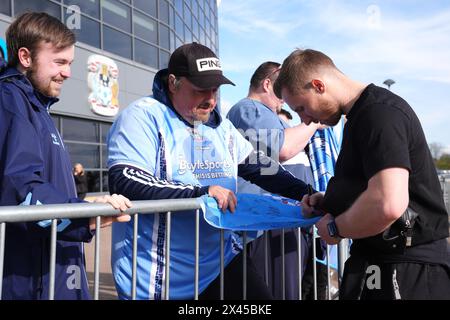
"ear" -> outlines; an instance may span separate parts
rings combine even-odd
[[[19,61],[22,66],[22,67],[26,69],[30,67],[32,62],[31,55],[30,51],[26,48],[25,47],[21,47],[18,51],[18,55]]]
[[[271,80],[267,78],[262,81],[262,85],[263,91],[267,93],[270,92],[270,86]]]
[[[310,82],[317,93],[321,93],[321,94],[325,92],[325,86],[324,82],[318,79],[314,79]]]
[[[175,93],[177,90],[177,88],[176,88],[174,83],[176,79],[176,78],[173,74],[169,74],[168,79],[168,88],[170,93]]]

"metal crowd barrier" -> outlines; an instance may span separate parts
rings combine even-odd
[[[447,175],[447,177],[444,175],[440,175],[439,178],[441,184],[441,188],[443,193],[444,200],[447,210],[447,211],[450,215],[450,203],[449,199],[450,183],[450,179]]]
[[[57,204],[33,206],[6,206],[0,207],[0,300],[2,296],[2,289],[5,243],[5,233],[6,223],[52,220],[51,231],[49,282],[49,300],[54,300],[57,224],[57,219],[72,218],[85,218],[96,217],[97,225],[100,225],[101,216],[120,215],[119,211],[112,208],[109,204],[95,203],[79,203],[77,204]],[[164,299],[169,299],[170,274],[169,270],[170,260],[170,248],[171,216],[172,212],[187,210],[196,210],[195,265],[194,284],[194,299],[198,301],[199,291],[198,287],[199,279],[199,228],[201,200],[193,198],[191,199],[153,200],[139,201],[133,201],[133,207],[127,210],[127,214],[133,215],[134,223],[132,266],[132,290],[131,295],[132,299],[136,300],[137,262],[137,235],[139,214],[149,214],[166,212],[167,221],[166,226],[166,254],[165,273],[166,277]],[[96,228],[95,237],[94,272],[94,299],[99,300],[100,233],[100,228]],[[224,300],[224,231],[220,230],[221,253],[220,262],[220,299]],[[338,252],[338,283],[342,277],[343,265],[347,257],[347,246],[342,240]],[[298,228],[298,241],[299,299],[302,300],[302,268],[301,243],[300,228]],[[243,296],[245,301],[247,296],[246,277],[247,273],[246,258],[247,251],[246,247],[247,236],[244,231],[243,236],[244,247],[243,272]],[[285,263],[284,230],[281,239],[282,267],[282,283],[283,299],[285,299]],[[314,288],[314,299],[317,299],[316,245],[314,231],[312,259],[313,259]],[[268,264],[267,233],[265,233],[265,262],[264,279],[268,284]],[[327,246],[327,281],[328,291],[327,298],[331,299],[330,289],[331,287],[329,257],[329,251]]]

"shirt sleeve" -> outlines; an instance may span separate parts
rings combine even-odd
[[[361,117],[358,126],[359,129],[356,133],[355,138],[361,153],[364,174],[368,180],[378,172],[384,169],[398,167],[404,168],[411,171],[411,164],[409,156],[410,124],[409,117],[401,110],[395,107],[381,104],[377,104],[368,109]]]
[[[110,168],[115,165],[120,164],[129,164],[144,169],[153,174],[155,173],[159,146],[160,142],[160,135],[157,123],[152,114],[146,111],[145,105],[153,103],[151,99],[147,100],[140,100],[136,105],[132,105],[125,109],[114,122],[110,130],[108,137],[108,167]]]
[[[307,184],[301,180],[295,177],[280,164],[265,155],[261,152],[252,152],[246,160],[238,166],[238,175],[244,179],[272,193],[278,194],[293,199],[302,200],[303,196],[308,193],[309,189]]]
[[[274,152],[279,153],[284,143],[284,129],[278,117],[267,107],[263,105],[257,106],[255,101],[250,103],[244,103],[237,108],[234,108],[228,115],[229,119],[247,140],[251,142],[255,150],[263,152],[273,158],[275,158]]]
[[[108,137],[108,149],[109,185],[111,192],[120,193],[132,200],[149,200],[198,197],[208,193],[208,187],[180,183],[159,178],[157,174],[157,159],[161,144],[161,136],[158,129],[158,123],[151,113],[146,111],[145,104],[154,103],[152,99],[145,99],[129,107],[122,112],[113,124]]]

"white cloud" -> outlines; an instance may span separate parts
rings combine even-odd
[[[326,52],[348,71],[348,66],[371,65],[379,64],[380,68],[372,68],[381,72],[388,68],[392,75],[406,75],[413,79],[438,81],[446,83],[450,83],[450,8],[445,8],[441,11],[412,18],[403,13],[402,6],[396,8],[379,5],[371,5],[364,7],[358,2],[336,1],[321,2],[287,1],[247,1],[227,0],[220,8],[220,28],[234,35],[227,45],[234,49],[231,71],[245,70],[248,65],[249,58],[248,51],[253,50],[253,55],[261,55],[262,49],[270,53],[274,59],[274,53],[283,53],[281,59],[296,47],[313,47]],[[221,53],[225,49],[221,46]]]
[[[300,20],[294,21],[290,20],[286,21],[281,18],[285,12],[279,2],[275,1],[234,1],[230,0],[227,4],[220,7],[221,14],[220,27],[228,30],[243,37],[251,38],[256,31],[259,35],[265,35],[265,40],[284,38],[291,34],[292,30],[296,29],[303,24]],[[269,42],[268,45],[274,44]]]
[[[362,12],[356,8],[341,5],[333,5],[320,12],[318,18],[320,24],[325,27],[327,32],[346,39],[352,45],[344,45],[340,47],[334,47],[333,51],[340,61],[346,65],[373,64],[380,64],[383,69],[390,69],[393,74],[406,75],[412,79],[437,81],[446,83],[450,83],[450,65],[449,61],[450,51],[450,9],[427,16],[412,19],[403,17],[397,12],[386,14],[380,6],[379,28],[374,29],[370,27],[370,19],[366,12]]]
[[[294,48],[313,48],[324,52],[333,58],[339,68],[354,79],[367,83],[373,82],[379,85],[387,78],[392,78],[397,82],[392,89],[408,101],[419,117],[430,142],[436,141],[446,145],[450,132],[450,114],[449,110],[450,98],[450,4],[443,1],[429,5],[424,5],[418,1],[394,1],[376,0],[377,5],[365,5],[358,1],[331,0],[317,1],[289,0],[291,1],[228,0],[223,1],[219,9],[220,53],[225,73],[230,72],[237,87],[226,89],[227,99],[236,100],[247,94],[248,82],[253,71],[262,62],[267,60],[282,61]]]

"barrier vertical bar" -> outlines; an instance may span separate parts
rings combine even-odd
[[[222,228],[220,231],[220,300],[224,300],[224,231]]]
[[[6,224],[4,223],[0,223],[0,301],[2,298],[2,286],[3,276],[4,262],[5,242],[5,236]]]
[[[327,271],[327,299],[330,300],[331,300],[331,278],[330,259],[330,253],[329,246],[327,243],[326,247],[326,251]]]
[[[317,274],[316,255],[316,228],[317,227],[313,226],[312,245],[312,253],[313,273],[313,284],[314,300],[317,300]]]
[[[344,268],[344,264],[346,260],[346,250],[347,244],[346,240],[348,239],[343,239],[339,242],[338,247],[338,286],[340,287],[341,282],[342,280]]]
[[[57,227],[57,219],[52,219],[51,228],[50,252],[49,273],[49,294],[48,296],[49,300],[54,300],[55,278],[55,273],[56,253],[56,249]]]
[[[299,293],[298,291],[299,300],[302,300],[302,278],[303,274],[302,261],[302,254],[301,237],[302,239],[301,229],[299,226],[297,229],[298,233],[297,242],[298,251],[297,249],[298,259],[298,283]]]
[[[264,279],[267,286],[269,286],[269,269],[268,250],[268,243],[269,231],[264,231]]]
[[[195,280],[194,296],[195,300],[198,300],[199,290],[198,286],[199,280],[199,209],[196,210],[195,223],[195,273],[194,278],[195,276],[194,282]]]
[[[132,260],[132,290],[131,294],[132,300],[136,300],[136,293],[137,273],[137,250],[138,230],[138,224],[139,216],[138,214],[134,214],[133,235],[133,239]]]
[[[282,263],[281,269],[282,275],[281,280],[282,296],[282,300],[285,300],[285,286],[286,288],[285,279],[286,281],[285,272],[285,231],[283,228],[281,231],[281,236],[280,240],[281,246],[280,250],[281,254],[281,265]]]
[[[100,237],[101,221],[101,217],[97,215],[96,220],[95,242],[94,264],[94,300],[98,300],[99,298],[99,272],[100,250]]]
[[[246,300],[247,298],[247,254],[247,232],[243,232],[243,300]]]
[[[166,250],[165,259],[165,278],[166,276],[165,283],[165,300],[169,300],[170,298],[169,294],[170,282],[170,249],[171,227],[171,213],[170,211],[166,213],[166,245],[165,252]]]

